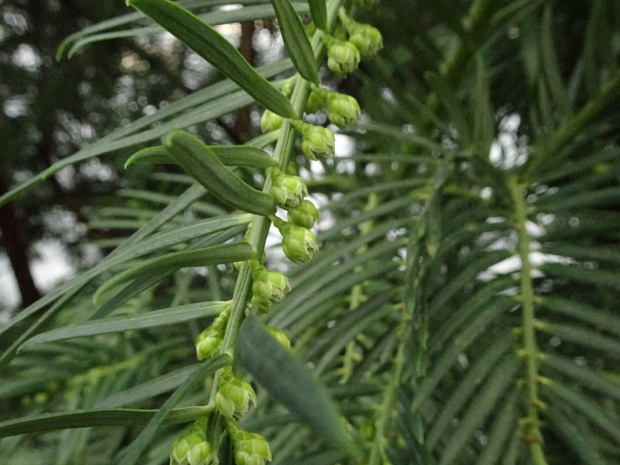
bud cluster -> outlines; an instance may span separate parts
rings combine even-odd
[[[257,305],[260,312],[267,313],[273,304],[280,303],[291,289],[288,278],[283,274],[279,272],[269,270],[255,262],[252,265],[252,277],[253,281],[252,290],[252,298],[251,303]]]
[[[324,127],[308,124],[298,120],[292,122],[293,127],[299,131],[302,135],[302,150],[307,157],[312,160],[325,160],[335,154],[335,137],[332,131]]]
[[[222,415],[227,419],[239,418],[245,415],[251,407],[256,404],[256,395],[254,390],[250,384],[244,379],[235,375],[229,365],[221,369],[218,390],[215,397],[215,403]]]
[[[206,439],[205,427],[207,419],[197,420],[192,427],[175,440],[171,448],[170,461],[170,465],[208,465],[214,462],[211,453],[211,445]]]
[[[359,23],[355,21],[348,16],[342,7],[339,14],[341,21],[349,36],[346,41],[327,34],[322,35],[323,41],[327,47],[328,65],[329,69],[339,75],[345,75],[356,70],[361,60],[368,60],[374,57],[383,47],[383,41],[381,33],[375,28],[369,25]]]
[[[343,76],[356,70],[361,59],[360,52],[354,44],[348,41],[345,41],[328,36],[323,37],[330,37],[327,41],[328,50],[327,51],[329,69],[335,73]]]
[[[319,213],[314,204],[305,198],[308,194],[307,187],[294,168],[286,173],[273,167],[267,169],[272,181],[268,191],[279,207],[287,210],[287,222],[273,215],[268,217],[282,234],[282,250],[293,263],[301,263],[310,260],[318,251],[317,239],[310,230],[319,218]],[[214,400],[215,407],[208,405],[210,412],[214,407],[224,420],[211,422],[219,429],[224,424],[230,436],[234,451],[234,460],[237,465],[265,465],[272,457],[268,442],[259,434],[245,431],[236,424],[256,403],[256,393],[249,382],[234,373],[231,364],[220,369]],[[344,75],[357,69],[360,61],[372,58],[383,46],[381,34],[376,28],[353,21],[342,8],[339,14],[342,26],[335,37],[318,30],[327,48],[328,66],[335,74]],[[173,443],[169,465],[209,465],[217,462],[218,451],[213,449],[218,441],[214,439],[212,447],[206,437],[207,418],[203,417]],[[282,302],[291,288],[288,278],[282,273],[269,270],[257,260],[246,262],[252,276],[252,296],[249,305],[250,311],[268,312],[273,305]],[[329,121],[341,129],[355,122],[361,113],[357,100],[351,96],[330,91],[311,84],[305,111],[311,114],[326,109]],[[309,160],[324,161],[335,154],[335,137],[333,132],[325,127],[308,124],[300,120],[287,120],[302,136],[302,151]],[[195,342],[198,360],[204,360],[218,351],[223,341],[232,307],[227,306],[208,328],[199,334]],[[261,117],[260,125],[263,133],[279,130],[284,122],[283,117],[266,109]],[[282,81],[282,92],[288,99],[292,96],[295,83],[301,78],[297,76]],[[290,349],[290,342],[284,331],[269,327],[268,331],[283,346]],[[352,0],[357,4],[372,4],[376,0]],[[250,223],[244,240],[250,237]]]
[[[308,193],[307,187],[305,183],[300,177],[286,174],[277,168],[270,168],[273,182],[270,192],[271,195],[275,200],[278,206],[286,209],[298,207]]]
[[[361,112],[359,105],[354,97],[348,95],[330,91],[326,89],[313,85],[311,91],[308,101],[309,103],[306,108],[306,113],[313,113],[327,107],[327,115],[330,121],[341,129],[345,128],[356,121]],[[296,122],[292,125],[301,132],[305,142],[306,138],[303,130],[299,127],[305,123]],[[304,150],[307,156],[312,159],[314,158]]]
[[[274,131],[280,129],[283,123],[283,117],[269,110],[265,110],[262,115],[260,124],[261,126],[261,131],[264,133]]]
[[[365,24],[358,23],[347,15],[342,8],[339,15],[342,22],[349,35],[349,42],[355,46],[359,52],[362,60],[368,60],[374,57],[383,47],[383,40],[380,31],[375,27]]]
[[[268,442],[261,434],[245,431],[240,428],[235,421],[228,420],[225,424],[230,435],[234,450],[234,457],[236,465],[264,465],[266,461],[271,461],[272,457]]]
[[[213,323],[198,335],[195,342],[197,357],[199,361],[206,359],[216,351],[222,342],[227,322],[230,315],[230,306],[227,306],[213,322]]]
[[[311,229],[319,218],[319,213],[313,203],[308,200],[304,200],[297,209],[288,209],[287,216],[288,222],[294,225],[302,227],[307,229]]]
[[[289,259],[295,263],[301,263],[310,260],[318,251],[318,247],[316,238],[310,230],[302,226],[298,226],[284,221],[274,216],[273,221],[274,225],[278,228],[283,237],[282,246],[284,253]]]

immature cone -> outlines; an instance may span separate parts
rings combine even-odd
[[[261,132],[265,133],[276,130],[281,128],[283,122],[283,118],[279,115],[268,110],[265,110],[261,117]]]
[[[325,160],[335,154],[335,138],[333,133],[328,129],[321,126],[306,125],[303,132],[302,149],[305,155],[312,160]]]
[[[193,427],[177,439],[172,446],[170,458],[170,465],[208,465],[212,463],[210,443],[206,439],[205,433],[198,428]]]
[[[254,390],[250,384],[242,378],[234,375],[230,366],[225,366],[220,373],[220,382],[218,391],[215,397],[215,402],[219,410],[223,416],[229,419],[238,418],[243,416],[248,412],[249,408],[256,404],[256,395]]]
[[[355,23],[355,26],[348,30],[350,34],[349,41],[356,46],[359,51],[361,59],[366,60],[375,56],[377,52],[383,48],[383,41],[382,36],[379,30],[372,26],[364,24]]]
[[[333,39],[328,49],[328,68],[339,75],[345,75],[356,70],[361,59],[359,51],[353,43],[336,39]]]
[[[288,222],[294,225],[303,227],[307,229],[312,228],[314,224],[319,218],[319,212],[311,201],[305,199],[298,208],[288,210],[287,215]]]
[[[228,422],[227,427],[230,434],[234,449],[234,456],[236,465],[264,465],[266,461],[271,461],[272,455],[267,441],[261,434],[244,431],[232,422]]]
[[[349,95],[333,92],[328,95],[327,100],[328,117],[332,123],[342,129],[355,122],[361,113],[360,107],[355,98]]]
[[[271,195],[279,206],[286,209],[298,207],[308,193],[307,187],[304,181],[299,177],[285,174],[281,171],[277,169],[272,169],[272,179],[273,183],[270,192]]]
[[[318,250],[318,246],[314,234],[306,228],[289,224],[287,224],[280,229],[283,236],[282,247],[285,254],[289,259],[295,263],[301,263],[310,260]]]
[[[258,305],[260,311],[267,312],[273,304],[280,303],[291,289],[288,278],[283,274],[279,272],[267,270],[266,268],[261,266],[252,272],[253,283],[252,288],[252,303]]]

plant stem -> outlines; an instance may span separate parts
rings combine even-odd
[[[245,309],[250,297],[251,277],[251,271],[245,262],[241,267],[234,293],[231,314],[226,330],[221,349],[222,352],[232,352],[238,329],[244,317]],[[285,119],[281,128],[274,152],[274,158],[278,160],[280,169],[285,171],[289,161],[290,155],[293,149],[297,133],[293,127],[290,120]],[[267,217],[255,215],[252,220],[251,229],[248,240],[256,252],[256,258],[260,261],[264,252],[264,248],[271,221]],[[298,114],[303,114],[310,89],[310,83],[297,74],[291,101],[293,107]],[[321,62],[325,49],[318,30],[312,37],[311,43],[317,63]],[[328,3],[328,24],[332,27],[335,23],[342,0],[333,0]],[[268,173],[263,188],[263,192],[269,193],[272,186],[272,176]]]
[[[521,293],[524,354],[526,361],[526,406],[527,416],[522,420],[523,436],[529,447],[534,465],[547,465],[541,444],[542,437],[538,412],[542,404],[538,397],[538,369],[537,365],[538,353],[535,331],[534,294],[531,276],[531,264],[529,258],[530,238],[526,230],[527,214],[527,204],[525,200],[523,188],[515,176],[509,176],[508,184],[514,207],[514,226],[518,235],[518,252],[521,262],[521,270],[520,277]]]

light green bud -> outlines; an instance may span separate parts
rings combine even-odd
[[[222,342],[222,335],[212,326],[207,328],[197,336],[195,343],[197,357],[199,361],[206,359],[216,351]]]
[[[283,236],[282,247],[285,254],[289,259],[295,263],[301,263],[310,260],[318,250],[318,246],[314,234],[309,230],[303,227],[287,224],[280,229]]]
[[[303,227],[307,229],[312,228],[314,224],[319,218],[319,212],[311,201],[305,199],[298,208],[288,210],[287,215],[288,222],[294,225]]]
[[[261,132],[265,133],[276,130],[281,128],[283,121],[283,117],[277,114],[272,112],[269,110],[265,110],[261,117]]]
[[[307,125],[307,129],[303,132],[302,149],[305,155],[312,160],[325,160],[330,157],[335,153],[335,138],[333,133],[328,129],[321,126]]]
[[[210,443],[206,441],[205,433],[200,431],[196,428],[192,427],[189,431],[185,433],[174,442],[172,446],[170,458],[170,465],[209,465],[212,461]]]
[[[354,44],[359,51],[362,60],[366,60],[375,56],[377,52],[383,48],[383,40],[380,31],[376,28],[369,25],[356,23],[356,25],[349,30],[350,34],[349,41]]]
[[[287,97],[291,97],[295,84],[295,76],[291,76],[291,77],[286,79],[282,82],[282,86],[281,90],[283,94]]]
[[[285,174],[279,170],[273,168],[272,173],[272,179],[273,183],[270,192],[271,195],[275,200],[278,206],[286,209],[295,208],[300,205],[304,198],[308,193],[307,187],[304,181],[299,177]]]
[[[254,390],[250,384],[242,378],[234,375],[230,366],[226,366],[221,370],[220,377],[219,387],[215,397],[215,403],[223,416],[230,419],[237,418],[244,416],[252,406],[256,405],[256,395]]]
[[[337,74],[342,75],[350,73],[356,70],[360,61],[360,55],[359,51],[353,43],[336,39],[333,39],[328,49],[328,68]]]
[[[333,92],[328,95],[327,100],[328,117],[332,123],[342,129],[355,122],[360,115],[361,111],[358,103],[354,97],[347,95]]]
[[[272,336],[283,346],[288,349],[292,348],[291,347],[290,341],[288,337],[284,331],[278,328],[272,327],[267,327],[267,329]]]
[[[267,441],[261,434],[248,432],[237,429],[234,433],[230,432],[233,444],[235,461],[237,465],[264,465],[266,461],[271,461],[272,455]]]
[[[212,324],[197,336],[195,343],[197,356],[198,360],[203,360],[207,358],[215,352],[221,343],[224,335],[225,329],[230,313],[230,307],[228,304],[225,309],[215,319]]]
[[[317,112],[321,110],[325,107],[326,103],[323,93],[312,90],[309,95],[308,98],[305,109],[305,113],[311,114]]]
[[[257,305],[262,312],[267,312],[273,304],[280,303],[291,289],[288,278],[282,273],[268,270],[261,266],[252,272],[253,283],[252,288],[252,303]]]

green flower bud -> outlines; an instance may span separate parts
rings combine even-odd
[[[252,291],[252,303],[257,305],[262,312],[267,312],[273,304],[280,303],[291,289],[288,278],[282,273],[268,270],[262,266],[253,270],[252,275],[253,280]]]
[[[295,208],[300,205],[304,198],[308,193],[307,187],[304,181],[299,177],[285,174],[279,170],[273,168],[272,173],[272,179],[273,183],[270,192],[271,195],[279,206],[286,209]]]
[[[319,213],[313,203],[308,200],[304,200],[298,208],[288,210],[287,217],[289,223],[309,229],[313,227],[314,223],[319,219]]]
[[[193,427],[177,439],[172,446],[170,458],[170,465],[209,465],[212,461],[210,444],[206,440],[205,433],[197,428]]]
[[[356,99],[349,95],[337,93],[329,93],[327,100],[328,117],[332,123],[342,129],[346,127],[357,120],[361,112],[359,105],[356,100]]]
[[[287,97],[291,96],[294,89],[295,83],[295,76],[291,76],[291,77],[286,79],[282,82],[282,86],[281,90],[283,94]]]
[[[257,433],[253,433],[241,430],[238,426],[231,427],[229,422],[228,430],[229,430],[233,444],[235,461],[237,465],[264,465],[266,461],[271,461],[272,457],[268,442],[263,436]]]
[[[350,34],[349,41],[354,44],[359,51],[362,60],[366,60],[372,58],[379,51],[383,48],[383,40],[380,31],[375,27],[368,25],[356,23],[356,25],[349,30]]]
[[[267,327],[267,329],[274,338],[283,346],[288,349],[292,348],[291,347],[290,341],[288,337],[284,331],[280,329],[272,327]]]
[[[277,114],[272,112],[269,110],[265,110],[261,117],[261,131],[264,133],[276,130],[281,128],[283,121],[283,117]]]
[[[312,160],[325,160],[330,157],[335,153],[335,138],[333,133],[328,129],[321,126],[307,125],[307,129],[303,133],[302,149],[305,155]]]
[[[256,395],[254,390],[250,384],[242,378],[234,375],[230,366],[226,366],[221,371],[219,388],[215,398],[215,403],[223,416],[230,419],[237,418],[244,416],[250,408],[256,404]]]
[[[356,70],[360,61],[360,53],[353,43],[336,39],[332,39],[328,49],[328,68],[337,74],[342,75],[350,73]]]
[[[323,93],[312,90],[309,95],[306,105],[305,112],[309,114],[315,113],[321,110],[325,107],[326,103],[325,97],[324,97]]]
[[[222,335],[211,326],[199,334],[195,342],[196,352],[198,360],[200,361],[205,359],[212,355],[218,348],[222,341]]]
[[[225,329],[230,313],[230,306],[227,305],[225,309],[221,312],[211,325],[198,335],[195,343],[197,356],[198,360],[203,360],[207,358],[215,352],[221,343],[224,335]]]
[[[301,263],[310,260],[318,250],[318,246],[314,234],[308,229],[298,226],[287,224],[280,229],[283,236],[282,247],[285,254],[289,259],[295,263]]]

